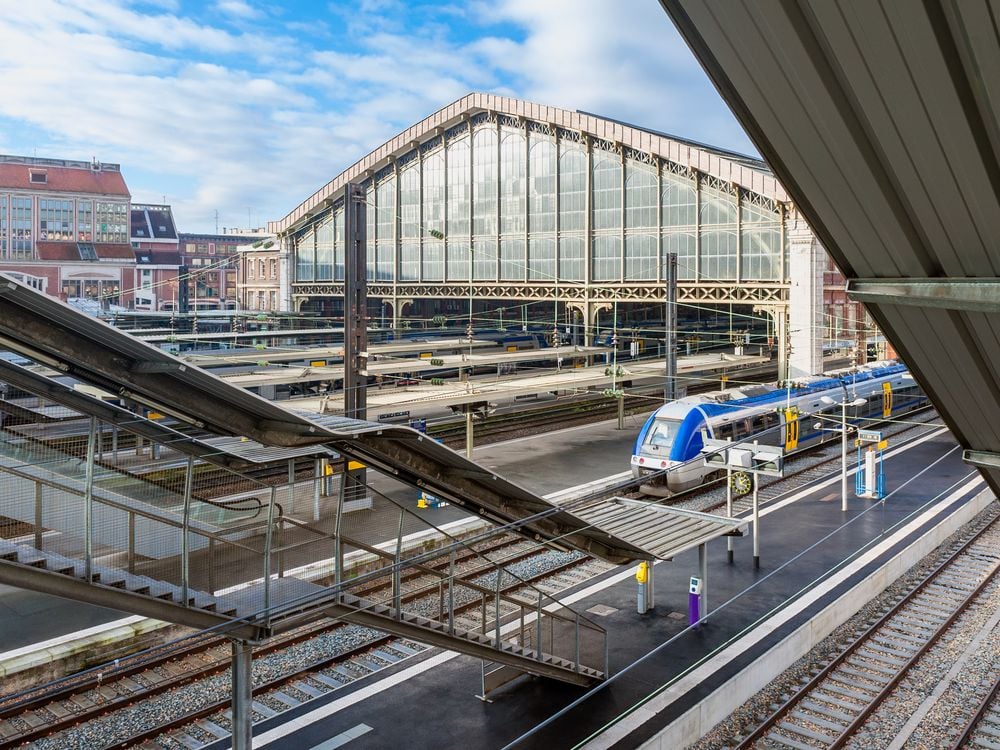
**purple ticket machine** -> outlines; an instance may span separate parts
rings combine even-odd
[[[693,626],[697,626],[701,618],[702,579],[695,577],[691,577],[689,589],[689,625]]]

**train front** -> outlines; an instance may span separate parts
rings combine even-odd
[[[647,421],[638,435],[630,461],[633,477],[643,480],[642,491],[647,494],[663,497],[695,487],[703,481],[706,470],[700,452],[703,446],[701,430],[705,425],[705,416],[701,410],[684,402],[673,402],[658,409]]]

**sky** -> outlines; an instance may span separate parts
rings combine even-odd
[[[0,81],[0,154],[120,163],[134,201],[172,204],[180,232],[210,232],[227,227],[262,226],[283,216],[350,165],[410,125],[472,91],[491,92],[600,115],[745,153],[757,153],[656,0],[470,0],[466,2],[274,0],[25,0],[0,0]]]

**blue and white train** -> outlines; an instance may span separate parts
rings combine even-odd
[[[801,450],[838,435],[816,428],[816,414],[825,414],[840,423],[842,405],[846,400],[848,421],[863,428],[869,422],[897,416],[924,406],[928,400],[903,364],[884,360],[853,369],[804,378],[789,387],[772,384],[753,384],[723,391],[688,396],[662,406],[648,418],[637,438],[631,459],[632,473],[638,479],[647,479],[642,489],[652,494],[667,495],[692,488],[712,478],[716,469],[706,465],[700,454],[703,446],[703,433],[712,439],[742,441],[757,440],[764,445],[783,445],[787,453]],[[866,399],[859,407],[849,404],[858,399]]]

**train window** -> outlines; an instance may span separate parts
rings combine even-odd
[[[672,445],[678,427],[681,422],[673,420],[656,419],[654,422],[649,434],[647,441],[650,445],[657,447],[668,447]]]
[[[733,435],[734,439],[740,439],[749,436],[752,432],[751,421],[748,417],[747,419],[739,419],[733,423]]]

